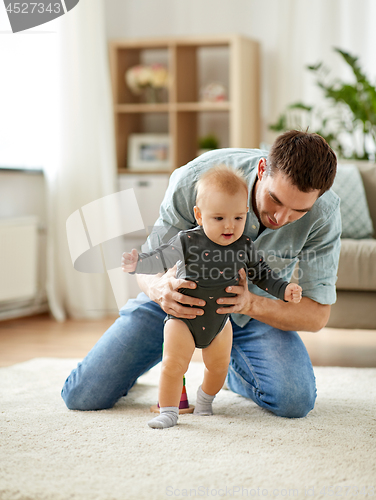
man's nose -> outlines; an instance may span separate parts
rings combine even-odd
[[[274,218],[276,222],[278,225],[282,225],[289,221],[290,214],[290,210],[286,208],[284,210],[283,208],[274,213]]]

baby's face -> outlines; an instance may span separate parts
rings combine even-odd
[[[246,221],[248,195],[244,188],[233,195],[213,190],[205,191],[205,195],[199,202],[199,206],[194,207],[195,215],[198,224],[202,226],[207,237],[214,242],[220,245],[225,246],[229,245],[239,239],[243,233]]]

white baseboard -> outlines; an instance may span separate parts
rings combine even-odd
[[[0,306],[0,321],[34,315],[41,314],[49,311],[48,303],[46,298],[37,301],[35,300],[31,301],[2,304]]]

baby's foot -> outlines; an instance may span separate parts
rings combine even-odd
[[[203,416],[213,415],[212,407],[212,403],[215,397],[215,394],[214,396],[206,394],[201,388],[201,386],[198,388],[195,408],[193,413],[196,415]]]
[[[152,428],[156,429],[160,429],[172,427],[176,425],[178,419],[179,411],[178,407],[164,407],[160,409],[160,415],[154,418],[147,423]]]

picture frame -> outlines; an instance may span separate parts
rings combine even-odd
[[[171,158],[171,149],[172,143],[170,134],[130,134],[128,141],[128,169],[134,171],[170,170],[172,165]]]

